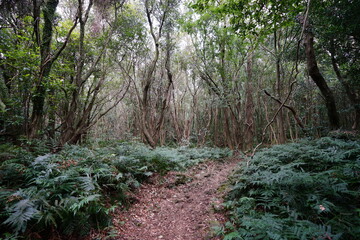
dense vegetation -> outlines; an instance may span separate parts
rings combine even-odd
[[[117,143],[113,142],[94,147],[67,146],[57,154],[44,154],[49,150],[39,145],[35,152],[30,152],[18,147],[7,145],[1,145],[0,184],[0,221],[4,223],[0,225],[0,232],[12,236],[25,234],[30,240],[41,236],[46,239],[60,235],[84,236],[93,228],[103,228],[111,225],[111,212],[117,207],[124,207],[127,202],[127,193],[133,189],[139,187],[142,182],[155,173],[163,174],[170,170],[183,170],[190,166],[206,160],[224,158],[232,153],[228,150],[205,148],[200,149],[181,147],[175,149],[163,147],[152,150],[144,145],[136,143]],[[2,234],[0,238],[7,235]]]
[[[15,142],[22,138],[51,140],[57,148],[70,144],[78,143],[89,137],[130,140],[134,137],[153,147],[168,144],[193,143],[199,145],[210,144],[233,149],[250,150],[260,142],[268,144],[277,144],[305,136],[322,136],[332,129],[358,129],[360,125],[360,86],[358,78],[360,70],[359,1],[348,0],[334,1],[288,0],[284,1],[264,0],[245,1],[241,0],[183,0],[143,0],[139,1],[121,0],[2,0],[0,6],[0,139]]]
[[[360,128],[360,0],[86,0],[0,0],[0,207],[1,234],[10,226],[9,236],[27,234],[31,238],[73,234],[83,235],[93,228],[109,226],[112,208],[126,203],[126,192],[136,187],[155,172],[161,174],[171,170],[180,170],[204,160],[226,156],[229,151],[203,147],[220,147],[247,153],[255,157],[243,164],[234,179],[235,189],[230,193],[228,206],[232,213],[232,221],[224,231],[227,239],[296,239],[300,238],[356,239],[359,227],[359,145],[358,141],[335,138],[296,141],[301,138],[314,139],[323,137],[335,130],[357,132]],[[260,147],[295,142],[277,146],[253,155]]]
[[[360,234],[360,141],[327,137],[316,140],[305,139],[294,143],[274,146],[263,150],[247,161],[242,162],[232,180],[232,189],[228,196],[228,201],[224,204],[230,211],[231,221],[226,225],[229,232],[224,239],[270,239],[274,240],[287,239],[332,239],[357,240]]]

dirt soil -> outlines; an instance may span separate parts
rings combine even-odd
[[[155,240],[159,239],[168,240],[184,240],[219,239],[213,235],[212,227],[220,224],[226,221],[221,205],[223,196],[226,192],[226,180],[236,166],[239,160],[233,159],[228,159],[221,161],[209,161],[196,166],[184,173],[178,172],[170,172],[164,176],[155,176],[151,178],[150,182],[142,186],[134,195],[135,203],[126,211],[121,211],[117,212],[114,222],[115,227],[118,231],[119,235],[116,239],[123,240]]]

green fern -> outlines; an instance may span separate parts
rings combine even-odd
[[[13,230],[17,233],[20,232],[24,232],[26,229],[28,221],[29,221],[36,218],[39,213],[39,211],[35,208],[35,204],[29,199],[24,199],[19,201],[8,209],[7,210],[10,215],[3,223],[9,225],[15,229]]]
[[[360,219],[358,213],[354,210],[359,208],[360,191],[360,142],[330,138],[323,138],[316,140],[304,140],[294,143],[276,146],[257,153],[247,166],[245,162],[240,164],[239,169],[233,177],[233,187],[228,196],[229,201],[226,205],[231,211],[231,220],[238,226],[237,230],[243,239],[324,239],[328,238],[335,239],[356,239],[360,234]]]
[[[32,231],[42,233],[45,240],[54,237],[49,235],[43,229],[52,229],[59,234],[79,236],[87,234],[91,228],[103,228],[111,225],[111,217],[110,213],[117,206],[126,204],[126,193],[139,186],[154,173],[164,174],[171,170],[183,170],[188,167],[208,159],[217,159],[229,156],[231,151],[224,149],[209,148],[201,149],[183,147],[177,148],[171,148],[163,147],[155,149],[151,149],[140,143],[110,143],[99,148],[78,146],[65,146],[63,150],[57,154],[46,154],[45,148],[38,142],[33,144],[35,152],[29,152],[21,148],[5,146],[11,153],[6,155],[6,159],[0,163],[0,221],[6,222],[0,226],[0,232],[7,232],[10,225],[14,232]],[[5,236],[0,234],[0,238]]]

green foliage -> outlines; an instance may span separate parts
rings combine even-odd
[[[271,0],[254,1],[246,0],[227,0],[219,2],[211,0],[196,0],[191,6],[197,11],[203,14],[206,12],[224,17],[229,19],[232,26],[236,33],[246,38],[254,37],[264,39],[266,35],[274,32],[274,30],[291,25],[295,23],[294,19],[299,13],[303,11],[303,6],[304,2],[300,0],[277,1]]]
[[[233,177],[233,187],[228,196],[228,200],[225,205],[230,211],[231,219],[234,229],[226,235],[228,239],[338,239],[355,240],[360,234],[360,219],[359,215],[360,201],[360,142],[352,140],[331,138],[327,137],[317,140],[311,140],[307,139],[294,143],[276,146],[259,152],[248,162],[240,163],[239,169]]]
[[[181,170],[205,160],[221,158],[228,156],[232,153],[228,150],[206,148],[202,149],[182,148],[173,149],[167,148],[159,148],[152,150],[142,144],[136,143],[113,143],[97,148],[91,147],[67,146],[57,154],[44,154],[44,148],[32,148],[38,152],[29,152],[11,145],[1,145],[0,147],[4,152],[0,168],[0,208],[4,210],[0,211],[0,219],[3,223],[0,228],[3,233],[10,227],[15,235],[28,235],[35,232],[46,238],[51,238],[50,234],[81,236],[85,235],[93,228],[103,228],[111,224],[111,210],[126,203],[126,192],[137,187],[152,174],[157,173],[163,174],[170,170]],[[54,229],[49,232],[45,229]]]
[[[175,149],[164,147],[159,147],[153,150],[151,150],[144,145],[136,143],[135,145],[125,143],[118,146],[115,150],[120,157],[115,163],[116,165],[126,169],[130,162],[131,167],[138,166],[145,174],[146,171],[164,173],[170,170],[183,170],[188,167],[195,165],[207,159],[218,159],[226,157],[230,155],[232,152],[226,149],[210,148],[196,148],[180,147]],[[148,166],[145,170],[144,166]]]
[[[0,130],[13,135],[17,135],[21,134],[21,130],[26,119],[24,108],[26,106],[33,91],[33,83],[35,79],[35,75],[40,60],[40,56],[37,52],[37,48],[32,45],[30,28],[31,24],[31,19],[23,19],[24,28],[16,32],[14,32],[7,28],[0,29],[0,97],[1,101],[0,114]]]

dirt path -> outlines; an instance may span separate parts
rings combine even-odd
[[[144,185],[136,194],[136,203],[132,205],[128,211],[118,213],[118,217],[114,221],[115,226],[119,233],[119,240],[154,240],[158,239],[169,240],[188,240],[217,239],[211,236],[211,227],[224,221],[224,216],[218,211],[221,207],[221,200],[225,188],[222,186],[237,164],[237,160],[228,160],[224,161],[210,161],[194,167],[185,173],[170,172],[164,177],[157,176],[152,179],[151,183]]]

